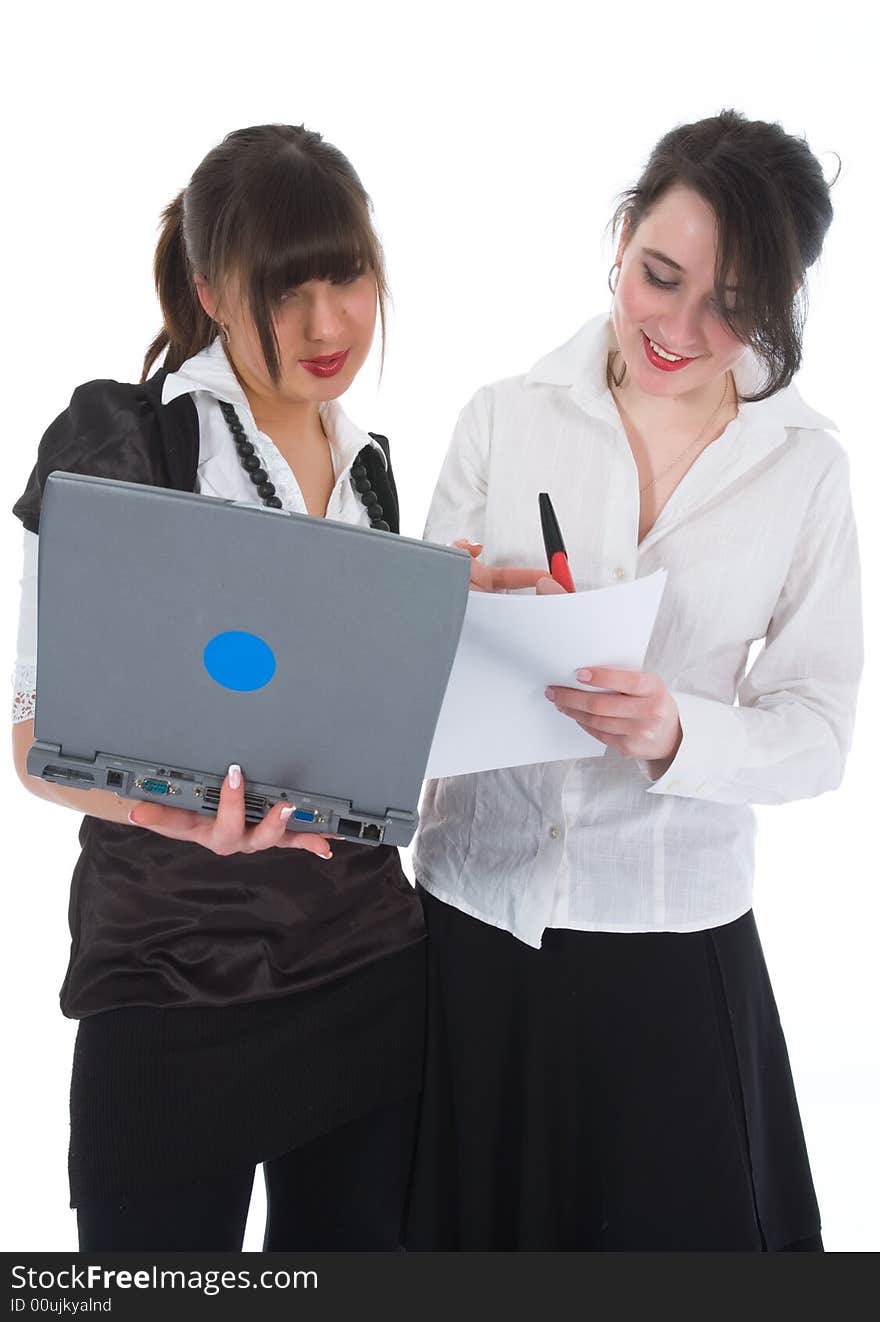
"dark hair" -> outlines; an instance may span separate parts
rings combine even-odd
[[[622,195],[609,227],[614,234],[626,220],[630,239],[643,218],[669,189],[678,184],[692,188],[712,207],[717,221],[718,235],[715,281],[718,304],[725,322],[741,341],[751,346],[766,366],[768,379],[759,393],[741,398],[748,403],[769,397],[790,383],[801,364],[803,327],[807,308],[805,272],[818,258],[833,215],[828,182],[805,140],[785,133],[779,124],[749,120],[734,110],[723,110],[719,115],[675,128],[658,142],[637,184]],[[722,287],[733,270],[739,283],[735,309],[727,312]]]
[[[376,280],[384,352],[386,279],[382,247],[372,223],[370,200],[348,159],[318,133],[299,126],[271,124],[232,131],[201,162],[187,186],[165,209],[154,261],[154,274],[164,325],[145,353],[142,381],[166,347],[165,365],[172,371],[212,342],[218,329],[198,300],[192,275],[199,272],[217,292],[235,274],[259,335],[267,370],[276,386],[280,378],[279,350],[272,318],[284,293],[313,278],[343,283],[372,270]]]

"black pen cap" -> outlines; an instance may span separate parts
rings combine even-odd
[[[566,555],[566,550],[556,515],[548,493],[542,491],[539,495],[539,506],[543,536],[548,558],[559,551]]]

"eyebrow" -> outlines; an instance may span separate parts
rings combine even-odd
[[[667,265],[676,271],[681,273],[685,273],[685,268],[658,250],[650,248],[643,248],[643,254],[651,257]],[[738,286],[734,285],[724,285],[723,290],[730,292],[738,292]]]

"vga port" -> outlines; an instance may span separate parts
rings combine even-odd
[[[171,784],[167,781],[154,778],[144,778],[141,782],[141,786],[144,791],[159,795],[168,795],[171,791]]]

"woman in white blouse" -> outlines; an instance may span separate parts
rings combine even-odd
[[[804,274],[819,255],[832,214],[827,185],[805,142],[731,111],[667,133],[616,212],[612,307],[523,375],[481,389],[462,412],[431,508],[425,535],[470,546],[476,586],[492,586],[479,555],[495,566],[542,563],[537,492],[553,497],[577,588],[600,588],[666,569],[668,582],[643,672],[620,672],[598,654],[546,699],[608,747],[604,757],[519,767],[430,783],[414,858],[429,930],[429,1034],[426,1084],[410,1203],[407,1243],[416,1249],[821,1250],[820,1223],[784,1042],[751,911],[754,824],[751,806],[815,795],[838,786],[850,738],[861,659],[858,559],[845,452],[790,383],[800,363]],[[537,590],[563,590],[545,577]],[[764,644],[747,670],[750,646]]]

